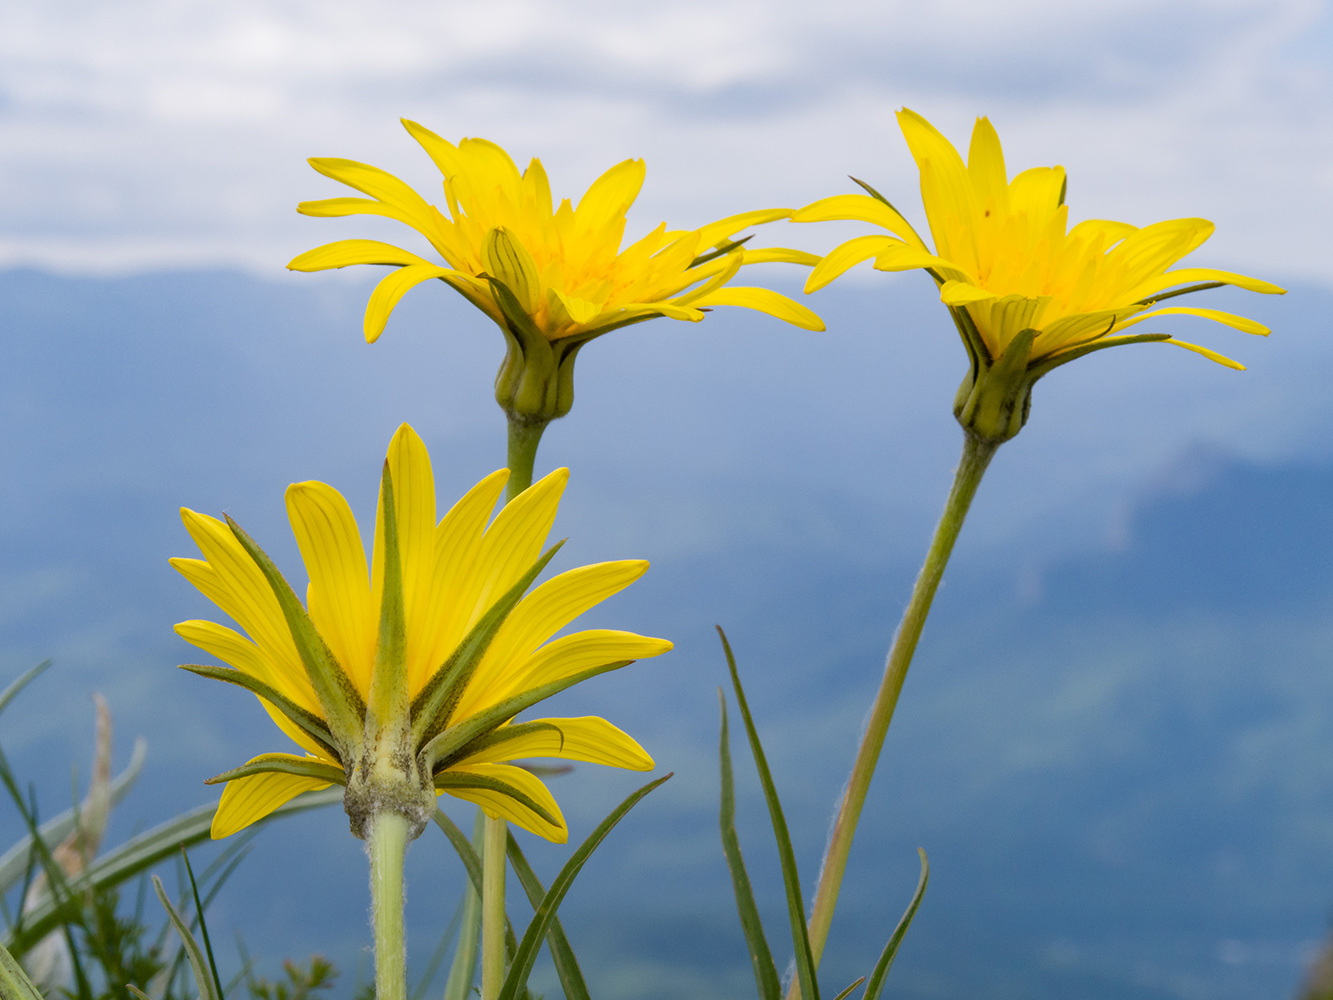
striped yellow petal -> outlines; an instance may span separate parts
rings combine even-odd
[[[369,689],[374,656],[378,611],[372,600],[365,551],[353,513],[343,496],[327,484],[312,481],[292,484],[286,492],[286,510],[308,574],[307,609],[311,619],[339,663],[364,698]]]
[[[808,294],[823,287],[857,264],[880,255],[891,245],[902,245],[892,237],[869,235],[854,238],[841,244],[820,260],[808,278],[803,290]]]
[[[229,781],[226,785],[213,819],[210,832],[213,840],[229,836],[262,819],[301,793],[329,787],[330,783],[303,776],[269,772]]]
[[[446,793],[477,805],[491,818],[503,818],[535,834],[555,843],[567,843],[568,833],[563,816],[555,799],[540,779],[524,769],[506,764],[478,763],[449,769],[454,773],[477,776],[502,782],[513,787],[537,803],[558,822],[553,824],[523,803],[511,796],[490,788],[448,788]]]
[[[606,720],[595,716],[574,718],[551,718],[530,720],[532,724],[539,724],[553,728],[531,730],[460,762],[460,767],[484,761],[496,763],[529,758],[554,758],[580,761],[628,769],[645,771],[653,769],[655,762],[634,739]]]
[[[392,311],[404,294],[412,288],[427,280],[449,276],[453,273],[450,269],[426,263],[409,265],[390,273],[378,283],[368,302],[363,321],[363,332],[367,343],[374,343],[383,332]]]

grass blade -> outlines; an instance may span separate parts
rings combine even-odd
[[[219,1000],[224,996],[206,924],[205,909],[200,897],[198,887],[186,849],[182,846],[180,851],[188,876],[195,907],[195,911],[207,958],[209,968]]]
[[[929,880],[929,866],[927,856],[923,849],[918,848],[921,865],[920,877],[915,891],[907,909],[885,947],[873,971],[863,1000],[878,1000],[884,986],[887,975],[902,941],[922,901]]]
[[[0,712],[3,712],[8,705],[28,684],[52,665],[52,659],[46,659],[25,672],[9,685],[5,689],[0,695]]]
[[[535,912],[520,944],[497,1000],[517,1000],[520,990],[524,989],[542,941],[557,909],[586,861],[619,821],[643,798],[673,775],[669,773],[635,791],[606,817],[573,854],[559,872]]]
[[[152,882],[160,902],[167,912],[169,918],[176,930],[188,957],[200,995],[200,1000],[222,1000],[206,967],[206,961],[203,953],[186,923],[168,898],[160,878],[153,876]]]
[[[0,856],[0,894],[8,892],[23,876],[28,864],[33,842],[31,836],[24,836]],[[122,800],[138,778],[146,756],[146,743],[141,739],[136,742],[130,762],[122,772],[112,782],[110,788],[110,800],[112,807]],[[71,809],[40,825],[39,831],[43,842],[50,848],[64,840],[74,830],[76,822],[75,810]]]
[[[565,1000],[590,1000],[588,989],[579,965],[558,917],[553,916],[545,938],[561,984]],[[524,856],[514,835],[511,831],[508,835],[507,853],[511,865],[535,911],[547,892]]]
[[[481,929],[481,896],[470,876],[464,896],[464,909],[458,944],[446,983],[443,1000],[468,1000],[475,980]],[[473,848],[473,857],[477,856],[475,847],[483,843],[485,818],[484,813],[478,808],[476,812],[472,841],[468,846]],[[437,816],[445,815],[437,810]]]
[[[729,731],[725,695],[718,689],[721,714],[719,749],[721,780],[719,819],[723,849],[731,876],[740,921],[744,932],[754,971],[758,994],[761,1000],[779,1000],[781,993],[780,981],[764,931],[744,862],[735,823],[734,781],[729,742]]]
[[[208,804],[182,814],[126,842],[99,859],[77,878],[71,879],[69,887],[72,892],[82,892],[89,889],[114,887],[169,857],[182,847],[201,842],[208,837],[216,804]],[[5,941],[6,945],[17,950],[17,945],[36,941],[59,922],[58,907],[54,899],[34,909],[29,913],[22,932],[22,942]],[[342,788],[334,788],[303,794],[272,813],[261,822],[341,801]]]
[[[786,892],[794,948],[797,975],[802,996],[808,1000],[819,1000],[819,995],[798,872],[789,834],[777,792],[741,684],[733,653],[723,629],[719,625],[717,629],[723,646],[735,693],[768,807],[779,854]]]
[[[0,996],[5,1000],[43,1000],[42,995],[31,982],[19,963],[4,947],[0,945]]]
[[[464,865],[472,888],[479,896],[482,892],[482,865],[480,853],[450,818],[441,810],[437,808],[434,818],[437,825],[445,833]],[[517,940],[513,932],[512,924],[506,916],[506,953],[508,961],[512,961],[517,947]]]

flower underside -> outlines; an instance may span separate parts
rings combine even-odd
[[[813,255],[780,248],[748,250],[732,238],[744,228],[791,216],[788,209],[761,210],[732,216],[695,230],[667,230],[665,223],[622,250],[627,213],[644,182],[644,162],[629,159],[606,171],[574,206],[568,198],[555,205],[543,165],[535,158],[521,174],[505,150],[483,139],[465,139],[455,145],[412,121],[402,122],[442,172],[446,214],[402,181],[378,168],[346,159],[316,158],[309,162],[319,172],[370,197],[302,202],[297,211],[312,216],[381,215],[401,221],[421,234],[444,261],[442,265],[390,244],[367,240],[341,240],[301,254],[287,266],[304,272],[366,263],[395,266],[371,294],[363,330],[368,341],[377,340],[398,300],[411,288],[433,278],[449,284],[503,328],[514,327],[516,307],[546,340],[587,340],[613,329],[659,316],[698,322],[711,307],[726,305],[757,309],[806,329],[823,329],[822,321],[809,309],[769,289],[728,285],[743,264],[771,262],[816,263]]]
[[[1131,342],[1168,341],[1235,369],[1244,366],[1208,348],[1177,340],[1168,334],[1124,334],[1130,327],[1160,317],[1191,314],[1252,334],[1267,335],[1268,329],[1255,321],[1220,310],[1158,304],[1187,293],[1227,285],[1278,295],[1284,290],[1262,280],[1212,268],[1167,269],[1202,244],[1215,228],[1206,219],[1174,219],[1140,228],[1121,222],[1088,219],[1069,229],[1064,168],[1029,168],[1009,181],[998,136],[986,118],[977,119],[966,164],[951,144],[922,117],[905,108],[897,117],[920,172],[922,197],[935,247],[933,251],[893,205],[866,184],[866,195],[839,195],[813,203],[795,213],[792,221],[857,220],[880,226],[891,234],[859,236],[835,248],[817,264],[806,285],[807,293],[825,285],[856,264],[873,258],[875,268],[889,272],[923,268],[934,278],[968,348],[981,366],[996,362],[1021,338],[1027,368],[1035,376],[1091,351]]]
[[[175,567],[245,630],[246,635],[211,621],[183,621],[175,631],[231,667],[186,666],[196,672],[252,690],[277,724],[305,753],[266,753],[212,780],[227,782],[213,825],[213,837],[224,837],[254,822],[302,792],[342,783],[354,831],[360,833],[375,810],[393,809],[408,815],[419,829],[434,808],[434,796],[446,791],[557,843],[568,836],[558,805],[540,778],[512,761],[549,756],[648,771],[654,762],[632,738],[602,718],[514,719],[520,712],[583,679],[671,649],[668,641],[600,628],[551,638],[584,611],[632,583],[648,568],[643,560],[600,563],[564,572],[527,592],[558,546],[542,553],[568,472],[554,472],[514,499],[486,525],[508,478],[502,469],[478,483],[437,523],[430,457],[415,431],[403,424],[391,443],[382,480],[373,553],[369,567],[354,516],[343,496],[322,482],[295,483],[287,490],[287,511],[310,579],[304,606],[269,559],[237,525],[183,509],[183,522],[205,558],[171,560]]]

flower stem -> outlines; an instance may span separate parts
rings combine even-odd
[[[485,823],[484,843],[482,855],[483,867],[482,937],[483,948],[481,1000],[497,1000],[505,975],[505,896],[507,824],[504,819],[487,817]]]
[[[875,699],[841,803],[824,860],[808,927],[814,960],[818,962],[825,945],[854,833],[904,680],[936,592],[952,550],[983,475],[1000,442],[983,440],[965,431],[964,449],[945,507],[886,661],[885,673]],[[795,982],[787,996],[792,1000],[800,995]]]
[[[508,422],[508,467],[510,471],[506,494],[506,502],[511,500],[529,487],[532,482],[535,459],[538,447],[547,422],[520,421],[511,416]]]
[[[403,924],[403,866],[410,825],[406,817],[396,812],[385,810],[375,814],[371,821],[368,847],[371,869],[372,918],[375,942],[376,1000],[406,1000],[405,942]]]

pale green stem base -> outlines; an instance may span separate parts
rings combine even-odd
[[[966,432],[963,452],[948,499],[887,658],[884,676],[876,696],[832,832],[808,925],[813,958],[817,964],[826,942],[854,833],[904,680],[950,554],[983,475],[1000,443],[983,441]],[[788,994],[789,1000],[799,997],[799,988],[794,981]]]
[[[481,1000],[496,1000],[502,987],[505,973],[505,885],[506,873],[507,825],[506,820],[487,817],[485,823],[483,862],[482,941],[483,946]]]
[[[383,811],[376,814],[371,821],[368,848],[371,870],[372,916],[375,944],[376,1000],[406,1000],[406,958],[403,919],[404,898],[403,887],[403,866],[410,825],[407,818],[395,812]]]

